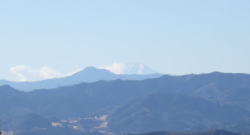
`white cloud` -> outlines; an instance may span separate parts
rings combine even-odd
[[[10,72],[17,78],[17,81],[34,81],[47,79],[56,78],[67,76],[71,75],[79,71],[81,70],[79,69],[72,71],[74,72],[66,73],[62,73],[58,71],[47,66],[45,66],[38,68],[35,69],[25,65],[17,65],[10,68]]]
[[[152,69],[147,66],[143,64],[133,63],[118,63],[116,62],[112,64],[107,66],[101,67],[103,69],[109,70],[109,71],[114,73],[117,74],[149,74],[154,73],[156,72],[152,70]]]
[[[27,77],[24,75],[22,75],[24,74],[20,72],[27,70],[28,67],[27,67],[23,65],[17,65],[19,66],[15,66],[10,68],[10,72],[17,77],[19,81],[27,81]]]
[[[33,68],[29,66],[25,65],[17,65],[10,68],[10,72],[15,76],[17,82],[18,81],[33,81],[44,80],[53,78],[57,78],[69,76],[78,72],[82,70],[84,68],[81,66],[74,67],[76,68],[70,72],[65,73],[61,72],[58,71],[50,67],[46,66],[41,67],[37,68]],[[147,74],[156,73],[152,69],[143,64],[131,63],[113,63],[113,64],[106,66],[100,67],[100,69],[105,69],[116,74]]]
[[[104,69],[109,70],[109,71],[114,73],[117,74],[124,74],[125,70],[125,64],[121,63],[113,63],[113,64],[106,66],[100,68]]]

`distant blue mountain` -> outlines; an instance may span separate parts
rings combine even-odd
[[[83,70],[70,76],[62,78],[58,78],[45,80],[33,82],[15,82],[4,80],[0,80],[0,85],[8,85],[16,89],[24,91],[29,91],[37,89],[50,89],[65,86],[73,85],[85,82],[85,83],[89,83],[103,80],[108,81],[119,79],[124,80],[141,80],[153,78],[157,78],[163,75],[159,74],[155,74],[141,75],[133,75],[119,74],[115,74],[107,70],[103,69],[98,69],[94,67],[88,67]]]
[[[105,120],[108,124],[104,130],[108,132],[110,131],[115,134],[136,133],[156,131],[202,131],[214,129],[223,129],[236,132],[250,132],[250,74],[237,74],[213,72],[208,74],[189,75],[179,76],[171,76],[167,75],[157,78],[142,80],[140,81],[128,80],[99,81],[92,83],[84,83],[47,90],[46,89],[27,92],[20,91],[6,85],[0,87],[0,119],[3,123],[3,129],[11,129],[15,128],[17,133],[20,129],[28,129],[22,135],[36,134],[34,135],[44,134],[49,135],[55,132],[59,134],[58,128],[54,128],[47,124],[46,120],[56,119],[61,120],[79,118],[88,118],[92,116],[108,115],[107,119]],[[86,127],[87,131],[91,131],[96,129],[91,122],[83,122],[82,127]],[[96,69],[88,68],[86,73],[79,73],[74,75],[76,78],[82,74],[90,73]],[[71,131],[62,127],[61,131]],[[48,128],[47,130],[36,130],[37,128],[41,129]],[[105,76],[106,71],[101,74]],[[28,114],[37,114],[31,116]]]

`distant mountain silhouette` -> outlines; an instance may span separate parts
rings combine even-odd
[[[45,118],[50,118],[55,117],[59,119],[63,119],[85,117],[100,115],[108,115],[108,124],[106,130],[116,133],[127,133],[157,131],[172,131],[176,130],[181,131],[194,131],[207,130],[219,128],[237,132],[249,132],[250,118],[250,75],[246,74],[236,74],[213,72],[215,73],[178,76],[162,76],[162,77],[137,81],[133,80],[125,80],[99,81],[91,83],[83,83],[75,85],[46,90],[38,90],[30,92],[23,92],[6,85],[0,87],[0,119],[7,123],[16,114],[26,114],[33,113]],[[95,69],[90,68],[88,73]]]
[[[15,82],[3,80],[0,80],[0,85],[9,85],[14,88],[19,89],[17,90],[29,91],[37,89],[48,89],[55,88],[63,86],[73,85],[85,82],[88,83],[94,82],[102,80],[106,80],[107,81],[119,79],[126,80],[142,80],[152,78],[156,78],[162,76],[159,74],[153,74],[141,75],[137,75],[115,74],[107,70],[102,69],[98,69],[94,67],[88,67],[83,70],[70,76],[62,78],[58,78],[45,80],[33,82]]]

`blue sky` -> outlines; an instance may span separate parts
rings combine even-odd
[[[10,71],[11,68],[20,65],[24,65],[33,69],[39,69],[43,67],[47,67],[62,73],[68,73],[80,67],[84,67],[89,65],[100,66],[110,64],[114,62],[143,63],[149,66],[155,70],[162,73],[176,74],[199,73],[216,71],[250,73],[250,0],[203,0],[205,1],[195,0],[99,0],[6,0],[0,2],[0,75],[0,79],[8,79],[15,80],[16,76]]]

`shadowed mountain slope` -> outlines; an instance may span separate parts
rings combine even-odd
[[[181,131],[207,130],[219,127],[235,131],[250,131],[249,124],[250,112],[250,75],[246,74],[231,74],[214,72],[216,73],[179,76],[164,76],[159,78],[136,81],[129,80],[100,81],[92,83],[83,83],[75,85],[46,90],[40,90],[29,92],[22,92],[14,89],[8,86],[0,86],[0,108],[3,108],[0,112],[0,119],[7,121],[15,114],[19,114],[34,113],[46,118],[49,117],[55,117],[59,119],[84,117],[108,114],[108,130],[122,133],[126,133],[136,131],[144,132],[167,129],[171,131],[175,129]]]

